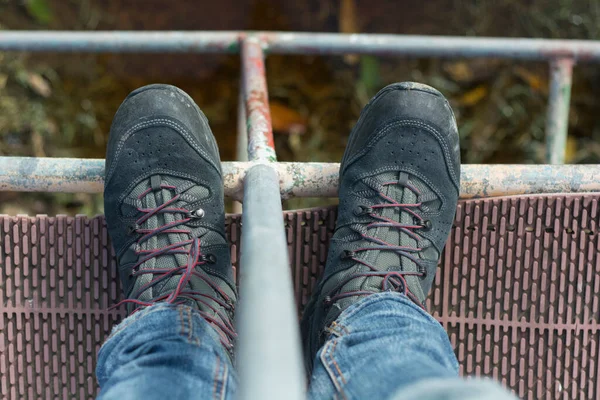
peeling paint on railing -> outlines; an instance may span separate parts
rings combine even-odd
[[[489,165],[473,164],[461,166],[461,198],[489,197],[541,193],[557,193],[596,192],[600,191],[600,165]],[[99,192],[103,191],[104,160],[97,159],[48,158],[7,157],[0,157],[0,191],[49,192]],[[337,197],[339,163],[327,163],[275,162],[270,164],[279,174],[281,198],[298,197]],[[225,191],[225,195],[237,200],[243,200],[243,181],[246,171],[260,162],[224,162],[222,165]]]

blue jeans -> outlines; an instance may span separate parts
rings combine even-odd
[[[458,377],[458,364],[445,331],[436,320],[401,294],[387,292],[368,296],[345,310],[329,329],[329,338],[317,353],[309,389],[309,399],[499,399],[513,399],[511,395],[493,382],[481,379],[464,380]],[[101,388],[100,399],[232,399],[237,385],[236,373],[215,332],[193,309],[184,306],[154,305],[129,317],[116,327],[100,350],[96,373]]]

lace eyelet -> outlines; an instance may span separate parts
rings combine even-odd
[[[345,250],[341,253],[340,258],[343,260],[345,260],[353,258],[355,256],[355,252],[351,250]]]
[[[203,209],[199,208],[199,209],[191,211],[190,213],[190,217],[196,219],[201,219],[205,216],[205,212]]]
[[[131,224],[126,227],[126,231],[127,235],[133,235],[137,233],[137,229],[139,229],[139,226],[136,224]]]
[[[428,231],[432,229],[432,224],[430,220],[423,220],[420,225],[421,225],[421,229],[425,230],[423,231]]]
[[[362,205],[358,205],[353,211],[353,214],[356,216],[361,216],[369,214],[373,212],[373,209],[370,207]]]
[[[214,254],[210,253],[201,256],[201,261],[202,261],[213,264],[216,263],[217,259],[217,258]]]

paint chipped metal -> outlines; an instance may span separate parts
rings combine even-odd
[[[468,164],[461,167],[461,198],[479,198],[528,194],[600,192],[600,165],[490,165]],[[48,158],[12,157],[0,157],[0,191],[43,192],[103,192],[104,160],[97,159]],[[338,188],[339,163],[274,162],[269,164],[279,175],[280,194],[282,198],[299,197],[336,197]],[[226,196],[241,201],[243,197],[243,184],[246,172],[250,167],[264,162],[223,162],[222,166],[225,191]]]
[[[580,40],[515,38],[499,38],[373,34],[349,34],[281,32],[207,31],[93,31],[0,31],[0,51],[107,52],[196,52],[231,53],[240,51],[240,42],[249,37],[261,39],[264,49],[270,53],[314,54],[345,54],[349,53],[392,54],[412,56],[459,57],[493,57],[538,60],[550,60],[560,58],[568,58],[579,62],[590,61],[600,61],[600,41]]]
[[[248,141],[248,159],[252,161],[259,161],[272,162],[276,161],[276,157],[268,97],[264,63],[264,55],[261,42],[256,38],[249,38],[242,41],[241,47],[242,69],[243,67],[242,82],[242,88],[245,101],[246,110]]]
[[[568,58],[553,60],[550,64],[550,79],[549,102],[546,123],[546,161],[551,164],[563,164],[565,161],[569,114],[572,79],[572,72],[574,61]]]

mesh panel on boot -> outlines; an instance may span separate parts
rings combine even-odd
[[[413,204],[419,201],[426,202],[429,209],[439,208],[440,203],[435,193],[422,181],[406,174],[395,171],[382,173],[376,176],[365,180],[367,185],[379,189],[384,194],[402,204]],[[394,227],[377,227],[366,230],[362,224],[353,228],[370,236],[394,245],[415,248],[425,248],[420,252],[411,252],[412,256],[416,258],[438,259],[439,254],[431,245],[430,241],[426,239],[417,240],[410,235]],[[372,250],[364,252],[358,252],[357,257],[381,271],[397,271],[416,272],[420,269],[415,262],[397,252],[389,250]],[[383,278],[377,277],[359,277],[352,280],[343,286],[342,292],[366,290],[381,290]],[[404,225],[413,225],[415,221],[413,215],[397,207],[384,207],[386,208],[374,209],[374,213],[386,218],[399,222]],[[407,283],[415,295],[422,297],[423,293],[417,276],[405,276]],[[421,193],[418,195],[399,184],[382,185],[387,182],[407,182],[413,185]],[[384,204],[389,203],[375,193],[372,188],[368,192],[364,189],[358,193],[364,193],[366,198],[378,197],[378,203]],[[369,271],[369,268],[358,263],[352,270],[352,274]],[[373,242],[364,242],[363,245],[367,247],[376,247],[380,245]]]
[[[207,197],[210,193],[208,189],[189,181],[174,177],[167,177],[161,176],[161,185],[174,186],[178,189],[163,189],[150,192],[140,198],[137,198],[150,188],[150,180],[145,180],[134,188],[130,194],[129,200],[138,204],[140,208],[150,209],[155,208],[170,200],[180,191],[181,196],[185,195],[190,201],[177,201],[170,205],[169,208],[183,208],[187,203],[200,200]],[[139,250],[154,250],[203,235],[202,241],[209,245],[212,237],[216,234],[203,228],[196,228],[192,229],[184,225],[179,225],[176,229],[189,231],[191,235],[180,233],[159,234],[152,237],[139,245]],[[169,254],[151,258],[140,266],[139,270],[150,269],[171,269],[186,265],[188,258],[187,254]],[[139,300],[148,301],[164,293],[175,290],[180,280],[180,275],[176,275],[144,291]],[[160,227],[187,218],[181,213],[158,213],[147,220],[141,225],[145,229],[156,229]],[[140,276],[136,281],[134,292],[153,279],[153,275],[145,274]],[[127,209],[134,208],[124,204]],[[189,249],[190,245],[184,248]]]

